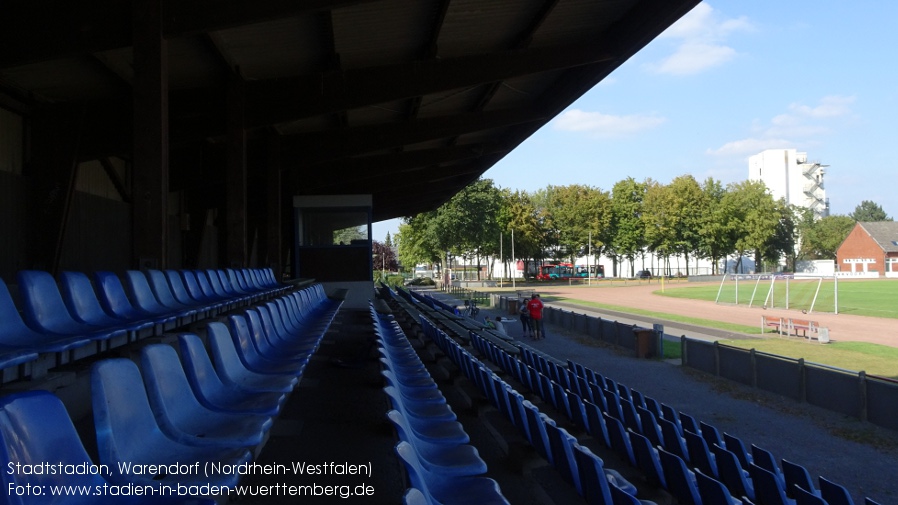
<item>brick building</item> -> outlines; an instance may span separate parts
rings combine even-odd
[[[884,221],[880,222],[858,222],[854,228],[840,246],[837,251],[836,256],[837,269],[840,276],[873,277],[893,277],[898,278],[898,222]]]

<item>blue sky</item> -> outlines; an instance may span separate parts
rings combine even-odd
[[[615,182],[630,176],[638,180],[649,178],[665,183],[682,174],[691,174],[700,181],[712,176],[726,184],[747,179],[748,157],[768,148],[794,148],[808,153],[808,160],[829,165],[824,185],[834,214],[849,214],[863,199],[878,202],[890,216],[898,218],[898,148],[898,2],[875,0],[788,1],[758,0],[749,1],[723,0],[700,4],[484,174],[500,187],[533,191],[551,185],[586,184],[609,191]],[[372,237],[377,241],[398,230],[398,219],[375,224]]]

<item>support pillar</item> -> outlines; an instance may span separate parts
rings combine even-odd
[[[234,268],[243,268],[248,266],[247,239],[248,232],[247,219],[247,199],[246,132],[244,128],[245,102],[243,81],[239,75],[232,75],[229,81],[227,96],[227,128],[228,138],[227,142],[226,179],[226,229],[228,266]]]
[[[266,182],[266,265],[272,269],[277,279],[282,279],[284,261],[283,263],[282,238],[283,229],[282,218],[283,214],[282,199],[280,142],[280,135],[272,134],[267,143],[268,148]]]
[[[169,186],[169,124],[167,43],[163,37],[162,1],[154,0],[133,0],[133,56],[134,78],[133,90],[134,108],[133,208],[133,262],[139,268],[166,268],[168,224],[167,205]]]

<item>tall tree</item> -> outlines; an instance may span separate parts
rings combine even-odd
[[[630,276],[635,275],[634,261],[638,252],[642,251],[645,246],[645,226],[641,218],[647,185],[643,182],[638,182],[631,177],[618,182],[612,187],[612,221],[611,225],[612,237],[606,242],[610,244],[610,251],[613,256],[614,264],[613,268],[615,277],[617,273],[617,262],[620,257],[627,257],[630,261]]]
[[[707,204],[706,195],[702,188],[692,175],[688,174],[674,178],[669,185],[675,203],[674,208],[676,215],[676,231],[675,235],[676,251],[684,256],[686,263],[686,275],[689,276],[689,263],[690,255],[695,255],[698,250],[701,236],[700,231],[702,220],[702,213]]]
[[[502,232],[509,240],[513,238],[514,256],[509,248],[503,248],[503,252],[506,258],[513,261],[520,257],[524,262],[525,272],[527,272],[529,260],[542,256],[544,232],[541,227],[537,211],[528,193],[520,190],[512,191],[506,189],[502,191],[502,203],[500,207],[499,221]]]
[[[756,269],[760,267],[762,261],[761,252],[769,248],[769,243],[776,234],[776,228],[779,222],[779,216],[776,210],[776,203],[763,182],[759,181],[745,181],[729,185],[724,201],[729,199],[735,211],[734,216],[734,221],[736,236],[735,246],[739,256],[737,265],[741,266],[742,258],[746,252],[754,252]]]
[[[893,221],[893,219],[889,217],[880,205],[872,201],[864,200],[855,209],[853,213],[849,216],[856,221],[863,222]]]
[[[802,254],[809,259],[835,259],[837,249],[847,237],[857,222],[851,217],[842,215],[832,215],[820,219],[813,223],[806,231],[802,238]]]
[[[700,256],[711,260],[712,266],[712,274],[718,274],[718,260],[725,258],[735,250],[735,229],[733,225],[733,215],[735,211],[732,200],[723,198],[727,193],[721,182],[709,177],[702,186],[703,196],[698,228],[700,237],[698,243],[698,252]]]
[[[679,214],[676,208],[677,203],[671,187],[652,181],[647,184],[641,217],[645,231],[644,236],[648,250],[653,252],[657,256],[661,258],[662,262],[655,274],[666,274],[668,259],[677,250],[677,233]]]
[[[590,236],[594,237],[595,243],[601,245],[600,232],[607,228],[611,220],[611,200],[607,194],[596,188],[584,185],[575,184],[566,186],[554,187],[548,203],[557,234],[560,252],[573,264],[578,256],[582,255],[590,242]]]

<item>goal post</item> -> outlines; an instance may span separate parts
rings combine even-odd
[[[725,274],[717,292],[716,303],[738,305],[768,309],[772,308],[788,310],[797,310],[809,313],[815,312],[838,313],[838,282],[835,276],[779,274]]]

